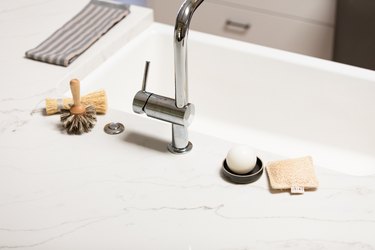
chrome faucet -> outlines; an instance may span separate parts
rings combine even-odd
[[[188,102],[188,80],[187,57],[187,41],[190,22],[194,12],[204,0],[185,0],[179,10],[176,20],[174,32],[174,53],[175,75],[175,99],[162,96],[146,91],[146,85],[149,66],[149,62],[146,62],[142,88],[141,90],[137,92],[133,100],[133,112],[140,114],[146,113],[147,116],[172,123],[172,142],[168,146],[169,151],[176,154],[189,152],[192,148],[192,144],[188,138],[188,127],[192,122],[195,110],[194,105]]]

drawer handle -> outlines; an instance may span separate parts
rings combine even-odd
[[[228,27],[239,28],[244,30],[245,31],[249,30],[251,26],[249,23],[243,23],[234,21],[227,19],[225,25]]]

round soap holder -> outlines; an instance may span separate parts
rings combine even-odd
[[[226,160],[224,160],[222,169],[222,173],[225,178],[231,182],[238,184],[247,184],[252,183],[256,181],[262,176],[263,172],[263,164],[262,162],[258,157],[254,168],[248,173],[244,174],[237,174],[231,171],[228,166]]]

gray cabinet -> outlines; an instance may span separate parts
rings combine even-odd
[[[333,52],[334,28],[336,0],[206,0],[199,8],[195,14],[191,26],[192,29],[270,47],[327,59],[332,59]],[[154,9],[156,21],[173,25],[175,20],[178,9],[183,0],[149,0],[150,7]]]

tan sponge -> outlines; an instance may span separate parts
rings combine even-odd
[[[270,162],[267,166],[267,171],[272,189],[291,189],[295,187],[300,187],[306,189],[312,189],[317,188],[319,184],[315,172],[312,157],[308,156],[299,158],[285,160]]]

